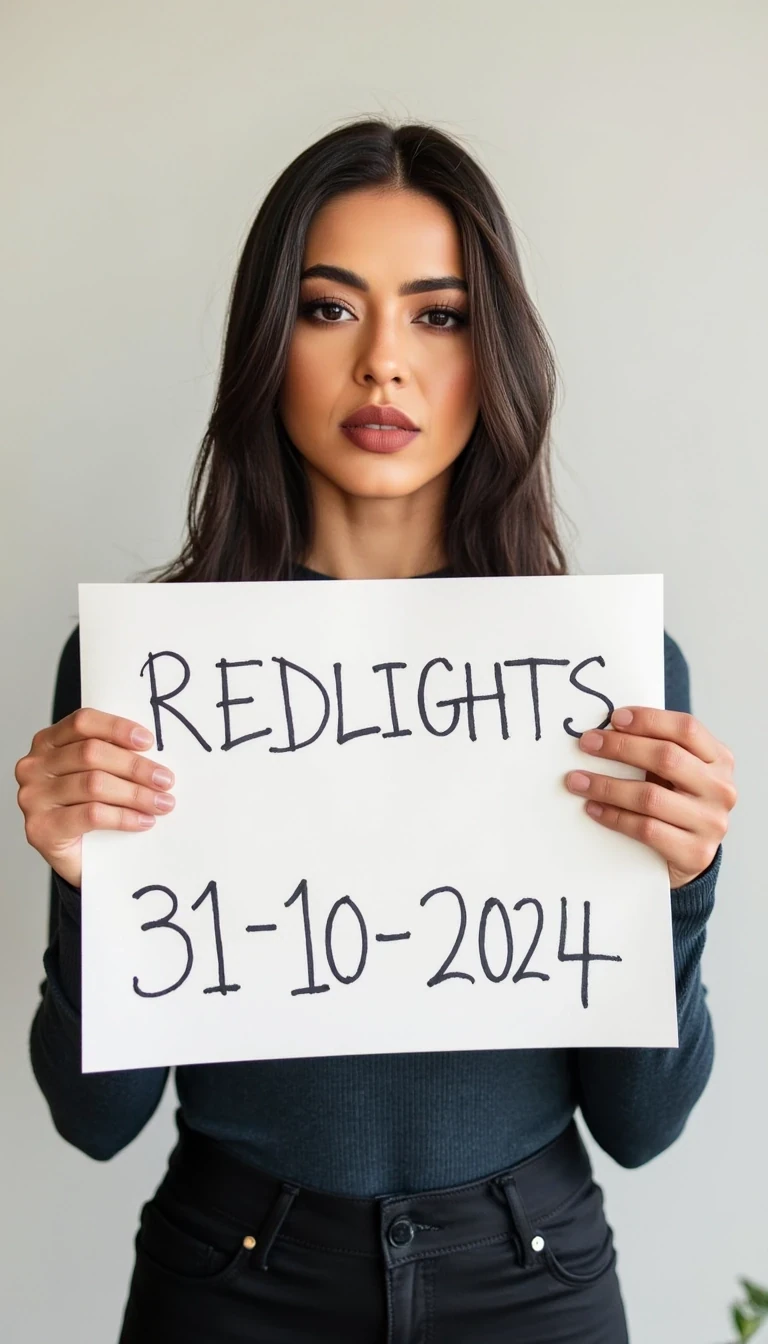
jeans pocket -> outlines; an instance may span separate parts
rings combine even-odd
[[[141,1208],[140,1223],[135,1239],[136,1254],[162,1273],[192,1283],[211,1284],[229,1280],[247,1260],[253,1247],[253,1238],[241,1237],[237,1240],[207,1231],[204,1224],[195,1226],[174,1210],[162,1210],[152,1198]]]
[[[591,1178],[575,1195],[539,1222],[535,1229],[534,1245],[552,1276],[565,1286],[584,1287],[595,1283],[612,1270],[617,1260],[612,1231],[605,1218],[602,1190]]]

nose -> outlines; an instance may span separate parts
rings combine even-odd
[[[357,353],[355,376],[360,381],[385,385],[388,381],[395,381],[401,384],[408,380],[408,361],[406,347],[407,335],[397,315],[371,317],[367,323],[361,323],[360,345]]]

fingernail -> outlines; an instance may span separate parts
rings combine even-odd
[[[139,728],[132,729],[131,738],[132,744],[138,747],[146,747],[152,744],[153,740],[152,734],[146,730]]]
[[[591,783],[590,779],[586,774],[579,772],[574,772],[568,776],[567,782],[570,789],[580,792],[586,792],[589,788]]]
[[[168,771],[162,768],[158,768],[153,772],[152,781],[155,786],[165,788],[170,787],[173,783],[173,775]]]
[[[615,726],[622,727],[627,727],[632,723],[633,719],[632,711],[625,709],[615,710],[612,716],[612,721]]]
[[[586,804],[585,809],[589,815],[595,818],[600,817],[603,811],[603,806],[595,802],[591,801]]]
[[[155,795],[155,806],[162,811],[170,811],[175,805],[175,799],[170,795],[166,793]]]
[[[602,733],[591,731],[582,735],[580,742],[581,747],[585,750],[590,751],[597,751],[603,746],[603,738]]]
[[[155,822],[155,818],[151,815],[147,814],[141,814],[138,823],[141,828],[148,828],[154,826]]]

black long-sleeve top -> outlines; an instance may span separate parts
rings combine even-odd
[[[624,1167],[640,1166],[664,1150],[678,1137],[710,1074],[713,1056],[713,1033],[700,972],[700,961],[722,856],[721,845],[707,871],[671,894],[679,1037],[679,1048],[524,1049],[415,1053],[270,1060],[178,1066],[174,1071],[178,1099],[187,1123],[213,1137],[242,1157],[279,1176],[338,1193],[364,1196],[447,1186],[479,1178],[518,1162],[551,1140],[566,1126],[577,1106],[597,1143]],[[95,1159],[108,1159],[132,1141],[155,1112],[171,1071],[165,1067],[82,1074],[81,1069],[80,891],[51,871],[49,943],[43,957],[45,976],[30,1036],[31,1063],[57,1129],[65,1139]],[[80,706],[79,630],[75,629],[65,644],[58,667],[52,715],[54,723]],[[665,707],[690,712],[689,670],[681,649],[665,631]],[[296,578],[325,578],[299,567]]]

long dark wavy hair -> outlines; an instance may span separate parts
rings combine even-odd
[[[153,574],[152,582],[273,580],[288,579],[312,542],[311,500],[302,458],[278,417],[277,402],[299,304],[300,276],[306,237],[315,212],[337,194],[369,186],[413,189],[437,199],[450,211],[459,232],[468,289],[469,327],[480,407],[473,433],[453,466],[444,519],[444,541],[449,572],[458,576],[566,574],[566,559],[555,527],[550,456],[550,427],[557,386],[555,360],[542,323],[525,288],[512,228],[493,184],[460,141],[428,124],[390,125],[386,120],[365,118],[340,126],[304,150],[279,176],[267,194],[248,233],[231,289],[219,379],[213,409],[193,470],[183,546],[177,560]]]

